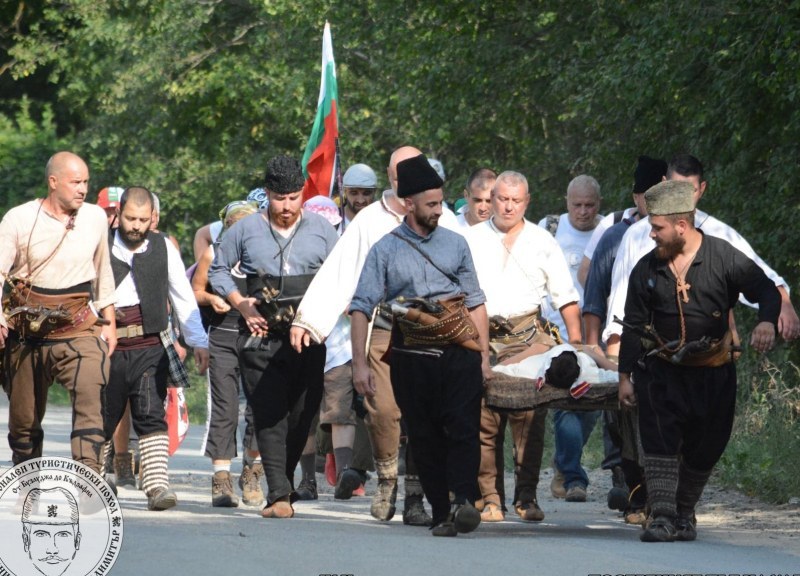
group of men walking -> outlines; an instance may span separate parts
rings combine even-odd
[[[54,379],[71,392],[73,411],[72,456],[100,472],[104,451],[128,405],[139,441],[142,486],[152,510],[164,510],[178,503],[167,479],[167,438],[163,404],[167,385],[185,377],[173,337],[179,332],[203,372],[211,360],[211,410],[206,451],[214,467],[212,501],[215,506],[236,506],[229,461],[235,456],[239,379],[247,399],[248,429],[242,485],[245,503],[261,503],[260,476],[267,478],[265,518],[291,518],[295,512],[294,473],[322,403],[323,423],[334,431],[337,497],[349,498],[364,480],[353,468],[353,401],[361,395],[378,484],[370,510],[375,519],[388,522],[396,511],[402,418],[407,434],[404,522],[430,526],[434,536],[454,536],[506,517],[502,442],[508,424],[513,440],[515,490],[512,509],[525,521],[540,521],[546,516],[536,500],[545,436],[546,410],[498,411],[483,401],[483,386],[495,377],[492,365],[520,365],[532,356],[547,355],[544,382],[579,383],[585,360],[566,362],[570,353],[608,370],[619,364],[621,413],[604,414],[607,445],[605,468],[612,470],[626,519],[644,524],[643,541],[694,540],[696,503],[731,433],[735,395],[734,353],[739,343],[731,311],[740,294],[759,305],[759,321],[749,342],[759,351],[771,349],[778,328],[785,339],[797,338],[800,327],[785,284],[732,229],[694,208],[705,189],[700,162],[684,154],[667,164],[642,156],[635,172],[634,209],[600,218],[600,185],[589,175],[576,176],[566,191],[567,213],[543,218],[538,226],[524,218],[531,199],[526,178],[516,171],[474,170],[465,187],[465,206],[456,216],[444,205],[442,177],[419,149],[405,146],[393,151],[387,171],[389,186],[374,203],[374,172],[362,165],[352,172],[356,190],[336,221],[324,218],[325,206],[303,208],[304,179],[298,161],[282,155],[269,160],[260,197],[226,206],[213,250],[197,249],[199,262],[191,285],[175,246],[151,227],[156,198],[144,187],[129,187],[122,193],[111,231],[102,210],[86,202],[89,168],[74,153],[58,152],[46,164],[48,195],[8,211],[0,225],[0,270],[9,289],[0,320],[4,386],[10,398],[9,441],[16,463],[42,455],[46,390]],[[555,411],[554,496],[585,501],[588,478],[580,463],[582,449],[600,413]],[[198,303],[213,310],[212,318],[203,329]],[[625,310],[622,334],[612,321]]]

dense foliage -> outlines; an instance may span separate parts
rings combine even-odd
[[[368,162],[381,174],[392,149],[407,142],[442,160],[448,172],[448,196],[460,195],[466,175],[479,165],[520,170],[529,177],[534,198],[530,218],[563,209],[563,194],[571,177],[586,171],[602,183],[607,211],[627,204],[636,158],[641,154],[665,157],[688,150],[705,162],[710,187],[701,206],[737,228],[766,260],[797,287],[799,278],[800,194],[794,189],[800,144],[800,0],[654,0],[406,1],[260,0],[10,0],[0,4],[0,211],[42,192],[43,167],[51,151],[70,148],[90,161],[93,192],[106,185],[144,184],[162,197],[162,227],[177,235],[188,254],[191,235],[228,200],[241,197],[258,182],[266,159],[279,152],[301,156],[313,121],[318,92],[321,33],[325,19],[331,21],[337,66],[343,163]]]

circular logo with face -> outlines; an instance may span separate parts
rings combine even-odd
[[[108,484],[101,476],[80,462],[64,458],[48,457],[30,460],[15,466],[0,476],[0,534],[0,574],[59,576],[103,575],[109,573],[117,558],[122,544],[123,532],[123,519],[118,500]]]

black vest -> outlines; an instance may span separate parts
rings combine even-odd
[[[161,234],[150,231],[147,236],[148,246],[144,252],[133,255],[132,267],[125,262],[119,259],[111,251],[111,263],[116,287],[131,273],[139,298],[143,320],[143,330],[145,334],[154,334],[166,330],[168,326],[168,292],[169,288],[168,271],[168,256],[165,237]],[[116,231],[109,232],[109,246],[113,246]]]

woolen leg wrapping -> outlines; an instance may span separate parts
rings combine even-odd
[[[678,487],[676,496],[677,508],[677,512],[684,517],[691,517],[694,513],[695,508],[710,477],[712,470],[703,471],[695,470],[687,466],[682,460],[679,467],[679,476]]]
[[[108,462],[111,451],[113,448],[113,440],[108,440],[110,441],[105,442],[103,446],[102,453],[100,475],[104,476],[109,473],[114,473],[116,470],[107,470],[106,463]]]
[[[158,488],[169,489],[168,472],[168,451],[169,441],[167,433],[155,433],[139,438],[140,464],[142,471],[142,489],[148,497],[153,494]]]
[[[410,475],[406,474],[404,482],[405,489],[405,493],[406,497],[411,496],[424,496],[424,492],[418,475]]]
[[[398,455],[396,452],[394,455],[384,459],[376,459],[375,462],[376,473],[380,479],[396,479],[398,475]]]
[[[645,455],[645,475],[648,493],[648,499],[653,517],[664,516],[674,520],[676,514],[676,495],[678,486],[679,466],[677,456]]]

